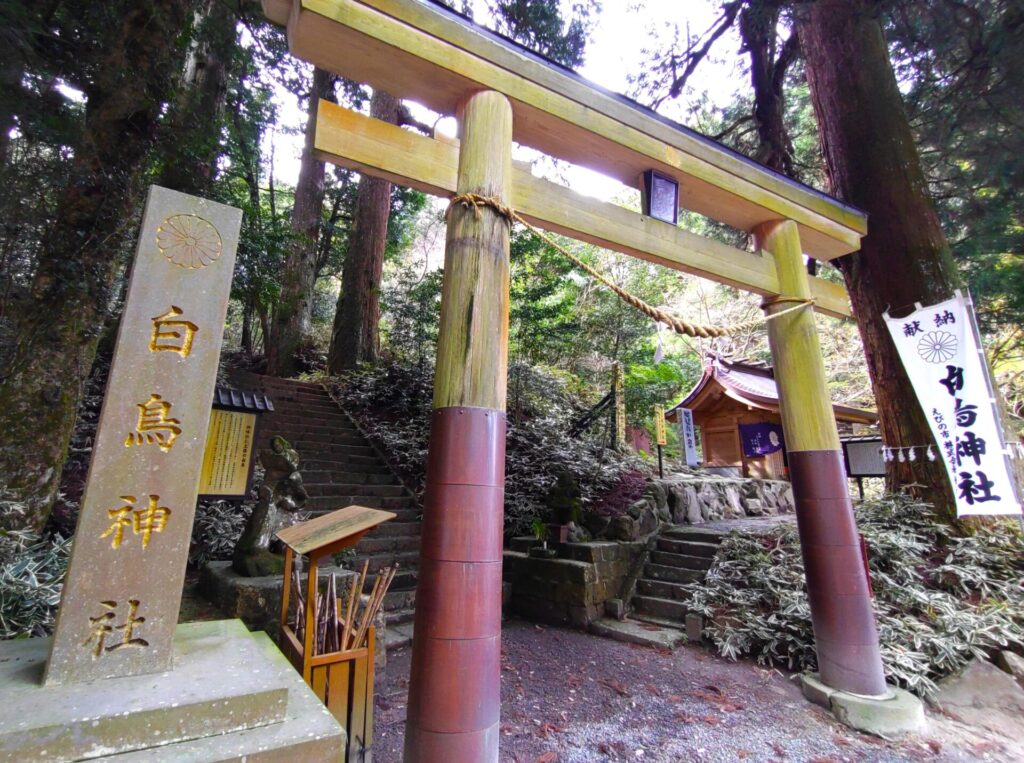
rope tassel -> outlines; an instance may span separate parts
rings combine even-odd
[[[788,302],[796,303],[790,307],[770,315],[724,327],[699,324],[665,312],[649,304],[618,286],[594,268],[581,260],[555,241],[547,234],[525,220],[513,209],[496,198],[473,193],[463,193],[453,197],[446,213],[446,221],[457,204],[472,209],[476,219],[482,219],[481,209],[485,207],[491,208],[511,225],[517,221],[569,260],[574,266],[583,271],[616,294],[621,300],[654,320],[665,324],[678,334],[698,338],[710,338],[725,337],[754,329],[771,320],[815,304],[814,300],[795,297],[777,296],[766,299],[764,305]]]

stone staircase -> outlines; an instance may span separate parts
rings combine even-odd
[[[691,527],[676,526],[660,534],[637,583],[636,593],[631,600],[633,619],[661,626],[681,627],[685,624],[688,613],[684,603],[687,596],[683,585],[701,581],[712,564],[722,538],[722,533],[714,530]]]
[[[400,646],[411,640],[420,539],[420,509],[415,498],[392,471],[382,456],[362,434],[355,423],[318,384],[235,371],[230,378],[238,388],[264,392],[274,404],[274,412],[262,416],[259,426],[257,448],[267,447],[272,436],[281,435],[299,452],[301,472],[309,497],[304,510],[315,516],[354,504],[394,512],[396,517],[373,530],[355,546],[355,556],[345,558],[345,566],[359,571],[367,560],[370,580],[383,568],[398,563],[399,570],[385,599],[384,610],[388,630],[386,641],[389,648]]]

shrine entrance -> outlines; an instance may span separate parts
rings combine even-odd
[[[774,172],[476,26],[446,8],[412,0],[262,0],[269,19],[286,26],[291,52],[317,66],[459,119],[459,140],[423,137],[332,104],[320,101],[315,146],[323,160],[457,201],[449,214],[405,748],[407,761],[497,761],[499,733],[502,530],[510,232],[512,218],[669,267],[763,295],[791,471],[821,678],[825,688],[880,698],[886,691],[865,567],[855,526],[814,318],[815,309],[831,316],[851,316],[843,287],[808,276],[803,255],[825,261],[856,251],[867,226],[863,213]],[[752,234],[756,251],[744,251],[532,176],[529,169],[511,161],[513,141],[637,186],[650,171],[678,187],[677,205]]]

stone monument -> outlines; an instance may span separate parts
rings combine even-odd
[[[338,760],[345,735],[264,634],[251,634],[237,621],[177,625],[190,537],[241,218],[240,210],[154,186],[148,197],[54,635],[0,644],[0,760],[73,760],[111,756],[159,747],[162,759],[280,759],[283,749],[303,760]]]

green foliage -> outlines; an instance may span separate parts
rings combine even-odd
[[[560,471],[567,471],[580,483],[584,508],[616,484],[619,474],[639,468],[636,459],[619,455],[588,435],[574,440],[567,436],[569,422],[583,407],[560,375],[523,364],[513,364],[510,368],[510,401],[506,446],[505,534],[512,535],[530,534],[534,518],[546,515],[545,500]],[[388,455],[390,462],[415,489],[423,490],[432,406],[432,367],[388,364],[359,370],[331,380],[332,393]]]
[[[957,670],[971,659],[998,648],[1024,647],[1024,537],[1006,522],[965,537],[952,537],[948,526],[937,521],[930,508],[902,496],[889,496],[865,503],[857,512],[858,526],[867,544],[883,663],[889,680],[921,695],[934,691],[936,680]],[[786,525],[757,536],[734,532],[727,536],[704,582],[690,585],[688,607],[709,619],[704,632],[722,655],[733,659],[749,655],[761,662],[783,664],[794,670],[815,668],[814,641],[796,526]]]
[[[45,636],[52,632],[60,597],[63,577],[66,570],[72,541],[58,536],[46,539],[30,533],[11,533],[0,534],[0,639],[22,638]]]
[[[567,22],[563,19],[561,3],[556,0],[490,0],[489,7],[497,30],[544,56],[569,67],[576,67],[583,63],[583,52],[589,30],[591,14],[599,10],[599,4],[594,0],[572,3],[572,18]]]
[[[197,505],[189,551],[189,565],[196,570],[210,561],[223,561],[230,560],[235,546],[252,511],[256,498],[255,489],[246,503],[222,500],[200,500]],[[254,484],[259,485],[259,479],[254,479]],[[263,471],[258,464],[255,469]]]
[[[382,331],[392,356],[422,368],[434,362],[439,326],[440,303],[443,273],[440,269],[424,273],[417,273],[410,269],[400,269],[394,279],[385,285],[381,295],[381,302],[384,315]]]
[[[510,245],[510,352],[532,363],[556,364],[571,356],[579,327],[575,305],[578,288],[568,277],[572,266],[563,256],[536,236],[519,225],[513,229]]]

